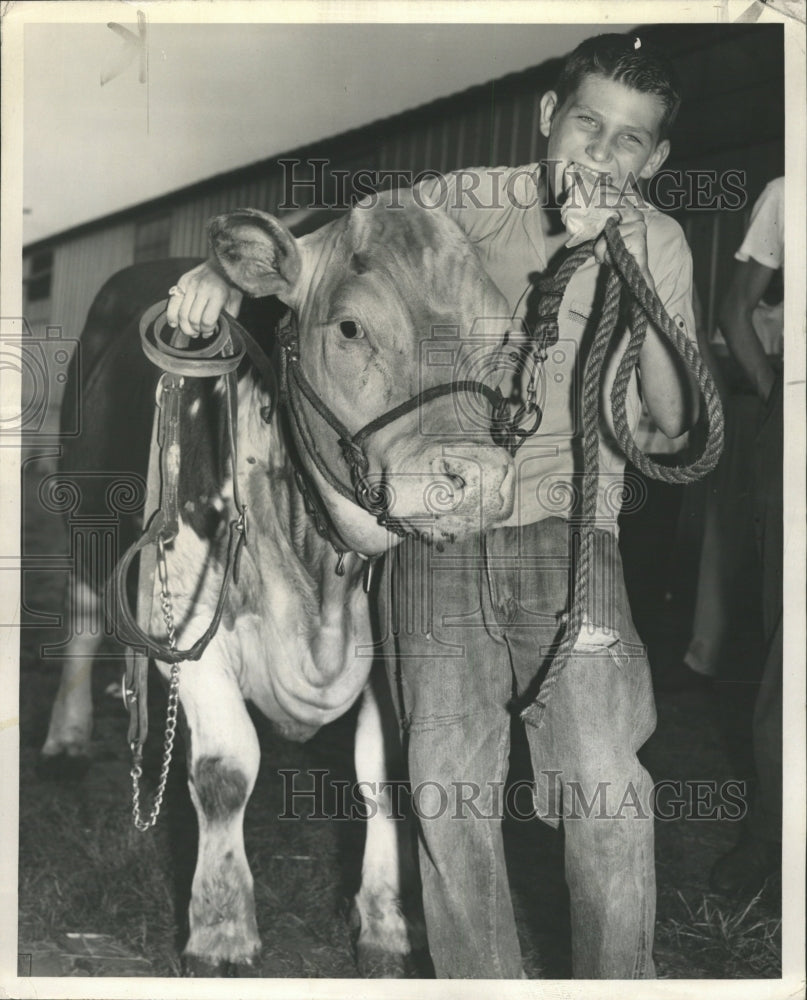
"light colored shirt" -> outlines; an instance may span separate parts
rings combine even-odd
[[[749,227],[740,248],[734,255],[737,260],[743,262],[753,259],[764,266],[774,270],[782,269],[784,262],[784,176],[768,183],[753,208]],[[783,300],[773,305],[760,301],[752,313],[752,325],[767,354],[783,357]]]
[[[516,456],[518,482],[515,509],[505,525],[529,524],[551,516],[570,516],[581,484],[582,460],[582,418],[581,395],[584,359],[580,346],[589,344],[599,318],[595,306],[601,269],[593,257],[579,268],[568,283],[558,314],[559,337],[538,373],[538,400],[544,415],[538,432],[523,443]],[[524,318],[533,274],[546,270],[549,256],[539,163],[517,168],[473,168],[481,182],[469,192],[468,169],[425,184],[426,195],[440,202],[470,238],[488,272],[506,298],[513,317]],[[691,255],[681,227],[671,218],[648,206],[646,218],[649,268],[661,300],[672,319],[694,341]],[[624,482],[625,458],[617,442],[611,413],[610,394],[618,365],[628,343],[629,329],[622,321],[606,357],[600,402],[600,430],[597,526],[617,532],[617,517],[624,502],[640,502],[638,484]],[[641,411],[641,398],[635,370],[629,383],[626,406],[629,425],[635,434]]]

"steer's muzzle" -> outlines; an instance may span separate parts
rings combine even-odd
[[[436,538],[457,538],[492,527],[509,517],[514,506],[515,484],[514,464],[507,452],[499,446],[438,441],[412,434],[387,441],[377,464],[371,461],[373,470],[367,477],[390,517],[422,533],[433,533]]]

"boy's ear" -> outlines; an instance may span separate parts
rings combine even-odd
[[[540,130],[543,136],[548,138],[551,131],[551,124],[553,116],[558,104],[558,96],[556,92],[550,90],[545,93],[541,99],[540,106],[540,120],[539,124]]]
[[[649,179],[657,172],[669,156],[670,150],[670,142],[665,139],[659,142],[643,168],[640,172],[640,177],[644,179]]]

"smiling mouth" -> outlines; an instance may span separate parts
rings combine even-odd
[[[565,167],[563,174],[564,180],[564,189],[566,189],[574,183],[576,178],[580,178],[594,186],[601,184],[608,184],[610,180],[610,172],[596,171],[573,161]]]

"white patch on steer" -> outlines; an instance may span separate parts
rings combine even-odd
[[[70,583],[72,604],[76,618],[76,631],[71,637],[65,651],[59,690],[53,704],[47,737],[42,752],[45,757],[63,753],[73,756],[89,754],[92,719],[91,670],[93,660],[103,640],[102,608],[94,592],[84,583],[71,577]]]
[[[395,820],[386,780],[388,773],[383,725],[371,682],[365,689],[357,724],[354,753],[357,782],[369,811],[360,891],[354,896],[355,917],[358,921],[359,933],[357,943],[360,964],[365,958],[371,961],[380,953],[401,956],[426,945],[424,930],[410,923],[402,912],[401,899],[404,889],[414,880],[413,859],[407,852],[400,856],[400,845],[409,843],[408,839],[399,837],[398,820]]]
[[[180,519],[179,531],[173,542],[166,546],[167,582],[174,620],[177,626],[177,636],[180,646],[188,646],[202,635],[212,619],[218,597],[222,574],[221,566],[211,558],[209,541],[201,538]],[[155,574],[154,602],[152,612],[152,628],[155,634],[165,636],[165,628],[160,603],[160,578]]]

